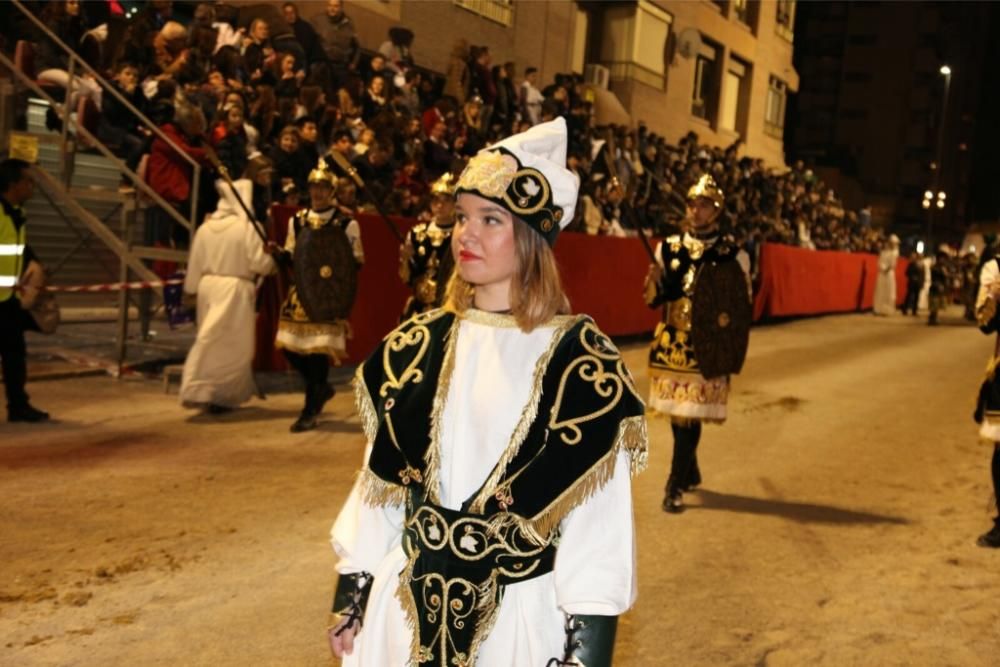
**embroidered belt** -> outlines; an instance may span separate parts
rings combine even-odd
[[[491,517],[464,513],[425,503],[412,507],[404,526],[403,547],[409,561],[400,576],[400,598],[414,632],[412,655],[415,663],[429,663],[443,667],[471,667],[474,663],[479,646],[492,627],[502,598],[504,586],[543,575],[553,570],[556,548],[552,542],[540,547],[527,540],[515,522],[502,520],[504,515],[491,522]]]

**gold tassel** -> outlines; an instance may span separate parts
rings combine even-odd
[[[407,497],[407,489],[403,486],[386,482],[374,474],[367,466],[360,472],[362,498],[365,503],[373,507],[400,506],[405,504]]]
[[[362,427],[366,438],[367,444],[371,444],[374,440],[377,432],[378,424],[378,420],[372,400],[365,384],[363,375],[364,363],[357,368],[353,381],[353,386],[356,410],[361,420]]]
[[[432,405],[431,418],[430,444],[425,454],[424,489],[426,495],[431,503],[440,505],[439,493],[440,453],[440,443],[443,414],[451,382],[454,366],[455,349],[457,342],[460,319],[457,317],[445,336],[446,342],[445,352]]]
[[[418,613],[414,596],[410,584],[415,563],[420,552],[415,549],[409,557],[404,569],[399,573],[399,583],[395,595],[404,611],[405,623],[411,634],[411,664],[419,664],[421,651]]]
[[[545,545],[551,538],[552,532],[568,513],[583,503],[606,485],[613,475],[618,454],[624,450],[629,456],[630,471],[633,476],[644,470],[648,462],[648,435],[645,417],[640,415],[621,420],[614,446],[569,488],[543,510],[530,519],[524,519],[513,514],[509,515],[523,533],[526,539],[538,545]]]

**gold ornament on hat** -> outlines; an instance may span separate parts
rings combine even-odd
[[[318,162],[316,167],[309,173],[308,180],[308,184],[319,183],[329,184],[332,188],[336,186],[337,178],[335,174],[329,169],[325,159],[321,157]]]
[[[449,172],[444,174],[431,185],[431,194],[434,195],[454,196],[457,185],[457,180],[453,174]]]
[[[691,201],[700,197],[706,198],[712,201],[716,208],[720,208],[724,202],[724,195],[710,174],[704,174],[699,179],[696,184],[689,189],[687,195],[687,200]]]
[[[513,180],[518,170],[518,163],[512,156],[502,154],[498,151],[482,151],[470,159],[458,182],[457,187],[472,191],[476,191],[489,198],[501,198]]]

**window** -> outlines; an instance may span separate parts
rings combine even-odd
[[[733,56],[728,64],[723,79],[719,125],[721,129],[737,132],[745,137],[747,99],[749,95],[750,68],[749,64]]]
[[[708,120],[715,106],[716,99],[715,88],[718,54],[718,49],[704,40],[696,58],[694,84],[692,98],[692,115]]]
[[[453,0],[454,4],[465,9],[481,16],[487,19],[501,24],[507,27],[513,26],[513,0]]]
[[[614,4],[604,11],[601,21],[600,64],[608,68],[611,80],[634,80],[662,90],[665,84],[665,48],[672,21],[672,16],[646,0],[641,0],[636,5],[628,5],[621,3]]]
[[[776,77],[770,76],[765,109],[765,132],[772,136],[781,137],[783,132],[787,92],[787,84]]]
[[[793,36],[795,11],[795,0],[777,0],[776,5],[776,33],[790,41],[792,41]]]

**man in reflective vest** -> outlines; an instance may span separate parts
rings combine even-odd
[[[48,419],[49,415],[31,406],[24,388],[26,381],[26,351],[24,331],[34,326],[30,314],[21,307],[19,295],[19,283],[33,255],[26,243],[26,218],[20,206],[33,195],[34,183],[29,172],[30,164],[19,159],[7,159],[0,163],[0,357],[6,394],[9,422],[39,422]]]

